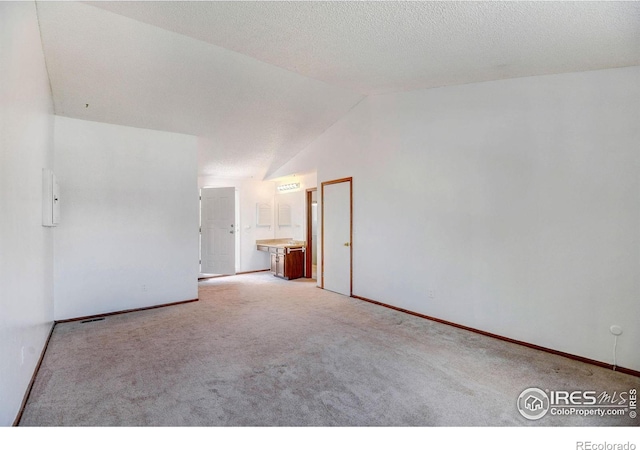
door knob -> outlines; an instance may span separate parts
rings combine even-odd
[[[230,231],[230,234],[234,234],[234,231]]]
[[[344,246],[348,247],[351,245],[349,244],[351,243],[347,242],[343,244],[345,245]]]

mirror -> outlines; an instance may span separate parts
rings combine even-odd
[[[256,210],[256,226],[261,227],[271,227],[271,216],[272,218],[271,209],[271,205],[266,203],[257,203]]]
[[[280,203],[278,207],[278,224],[280,227],[285,226],[291,226],[291,205],[284,203]]]

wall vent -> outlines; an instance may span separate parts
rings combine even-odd
[[[81,323],[88,323],[93,322],[106,320],[105,319],[104,317],[99,317],[101,318],[97,318],[89,319],[81,321]]]

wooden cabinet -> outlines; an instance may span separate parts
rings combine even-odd
[[[299,278],[304,275],[304,247],[284,248],[274,247],[270,247],[270,270],[273,275],[279,277],[289,280]]]

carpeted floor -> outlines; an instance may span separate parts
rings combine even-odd
[[[638,426],[640,418],[612,417],[547,416],[537,421],[528,421],[517,412],[516,400],[523,389],[534,386],[544,389],[574,389],[619,392],[640,387],[638,378],[475,334],[316,288],[314,282],[305,280],[285,281],[264,273],[212,279],[200,283],[200,302],[107,317],[103,322],[57,324],[22,418],[21,426],[468,426]]]

